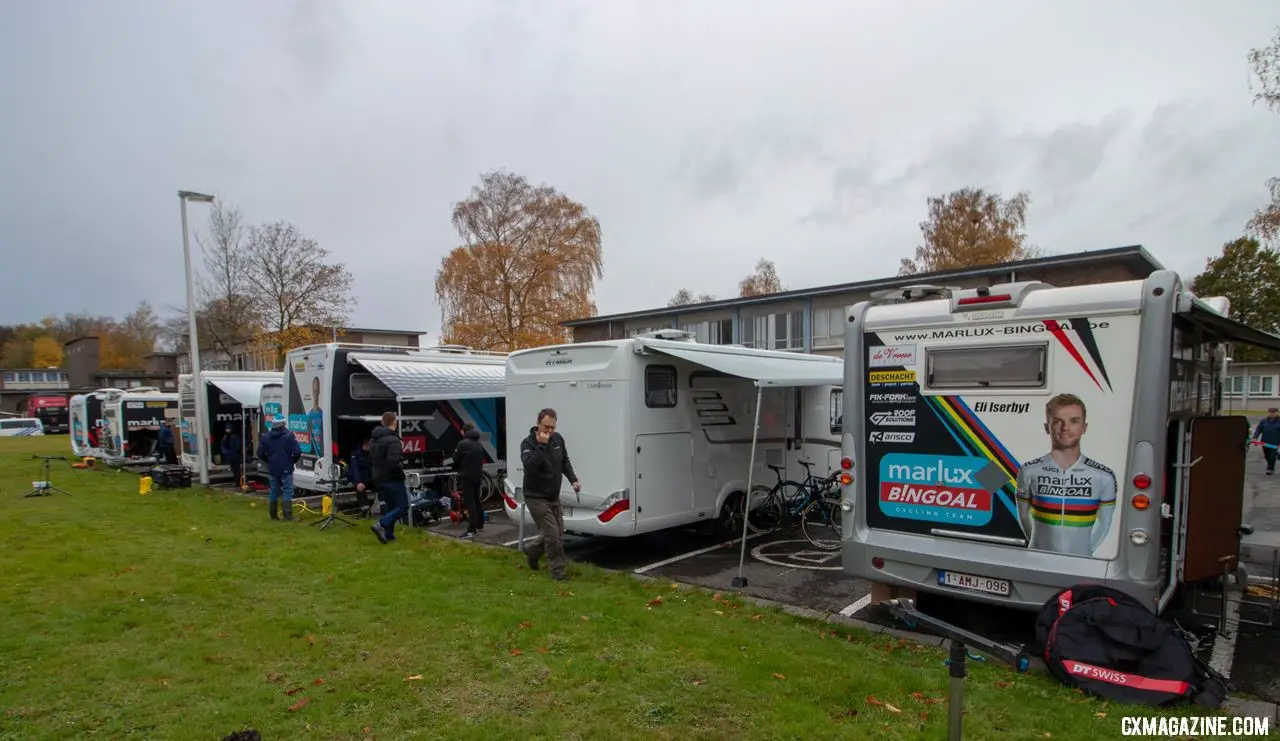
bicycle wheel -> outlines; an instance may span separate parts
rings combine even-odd
[[[747,498],[746,519],[747,528],[753,532],[761,534],[772,532],[782,524],[785,518],[785,508],[776,491],[762,485],[758,485],[752,488],[751,495]]]
[[[839,499],[825,498],[811,503],[801,513],[801,527],[806,539],[815,547],[828,550],[839,549],[842,543],[841,526],[842,513]]]
[[[497,480],[486,472],[482,472],[480,491],[480,501],[482,505],[486,505],[497,495],[498,489]]]

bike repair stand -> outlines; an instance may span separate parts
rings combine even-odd
[[[338,488],[338,477],[334,474],[328,481],[318,480],[317,483],[327,483],[330,485],[329,504],[329,515],[311,525],[318,526],[320,531],[322,531],[335,522],[340,522],[348,526],[355,526],[356,523],[338,514],[338,508],[336,499],[336,495]]]
[[[24,495],[25,498],[44,496],[50,496],[53,492],[57,492],[71,496],[70,492],[53,485],[51,478],[51,460],[61,460],[66,461],[65,456],[33,456],[31,457],[43,460],[42,469],[42,480],[33,482],[33,487],[31,491]]]
[[[971,645],[1010,664],[1020,673],[1028,672],[1030,665],[1030,657],[1022,647],[1000,644],[918,611],[913,599],[892,599],[885,604],[894,615],[912,627],[919,623],[936,634],[950,640],[948,665],[950,679],[948,717],[948,741],[959,741],[962,737],[962,721],[964,705],[963,692],[966,658],[985,662],[984,656],[969,654],[967,646]]]

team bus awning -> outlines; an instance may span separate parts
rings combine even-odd
[[[273,383],[272,381],[262,380],[222,379],[214,380],[210,378],[209,382],[234,399],[245,408],[259,408],[262,388]]]
[[[365,368],[395,393],[399,402],[429,401],[455,399],[501,398],[505,396],[505,363],[480,363],[452,360],[441,357],[433,357],[426,359],[413,359],[402,356],[352,353],[347,357]]]
[[[1200,300],[1195,300],[1187,310],[1178,314],[1211,337],[1220,341],[1255,346],[1274,351],[1280,352],[1280,337],[1264,331],[1250,327],[1213,310],[1209,305]]]
[[[843,384],[844,363],[835,357],[777,351],[741,350],[729,347],[706,345],[694,345],[677,341],[645,340],[641,346],[648,350],[654,351],[684,360],[724,374],[754,381],[759,387],[803,387],[828,385],[839,386]]]

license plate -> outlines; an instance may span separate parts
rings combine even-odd
[[[1011,592],[1010,581],[954,572],[940,571],[938,575],[938,581],[939,585],[983,592],[1003,596],[1009,596]]]

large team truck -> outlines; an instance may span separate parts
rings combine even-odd
[[[1130,594],[1160,615],[1185,585],[1201,585],[1238,568],[1246,452],[1250,431],[1245,417],[1223,413],[1222,386],[1231,342],[1280,350],[1280,338],[1229,319],[1227,300],[1195,298],[1172,271],[1159,270],[1142,280],[1064,287],[1024,281],[967,290],[920,286],[899,293],[897,301],[864,301],[847,310],[844,449],[854,468],[843,497],[843,566],[849,575],[872,582],[873,602],[915,592],[938,593],[975,602],[1036,611],[1063,588],[1085,583],[1101,584]]]
[[[505,420],[504,353],[475,350],[463,346],[415,347],[331,343],[294,348],[287,353],[283,393],[283,414],[303,453],[294,471],[295,488],[312,492],[329,492],[334,485],[344,487],[340,464],[372,434],[384,412],[397,412],[407,474],[415,482],[447,471],[465,423],[478,429],[485,452],[485,488],[492,491],[506,468],[503,426]]]
[[[69,404],[69,414],[71,431],[70,436],[71,449],[75,455],[82,458],[87,457],[104,458],[105,454],[102,444],[106,422],[103,410],[103,399],[110,389],[101,389],[96,391],[73,395]]]
[[[158,456],[158,439],[161,426],[173,426],[178,420],[178,394],[149,387],[107,390],[103,398],[103,415],[105,422],[101,439],[104,461],[115,466],[130,466],[153,462]]]
[[[21,416],[39,419],[43,426],[45,434],[65,434],[69,432],[68,405],[68,399],[66,395],[37,393],[27,397],[23,402],[20,410]]]
[[[562,477],[560,498],[566,532],[590,536],[625,537],[692,525],[714,537],[741,536],[742,499],[749,483],[753,491],[773,486],[779,478],[803,482],[806,472],[801,461],[809,464],[815,477],[837,471],[840,435],[832,400],[839,398],[844,375],[841,361],[834,357],[695,342],[691,333],[673,329],[642,333],[627,339],[557,345],[516,351],[507,358],[507,450],[513,452],[513,471],[504,484],[504,509],[509,519],[533,525],[520,497],[524,470],[518,451],[535,426],[540,409],[554,408],[572,466],[582,485],[579,493]],[[789,379],[806,381],[767,386],[760,379]]]
[[[192,374],[180,374],[178,386],[180,417],[180,451],[182,465],[193,471],[199,471],[199,456],[204,455],[211,478],[225,478],[231,474],[230,467],[222,458],[221,445],[229,427],[240,434],[243,448],[250,452],[257,438],[257,431],[262,425],[264,390],[271,385],[282,386],[283,373],[278,371],[201,371],[201,383],[195,383]],[[196,434],[197,404],[203,404],[203,415],[206,422],[201,434]]]

